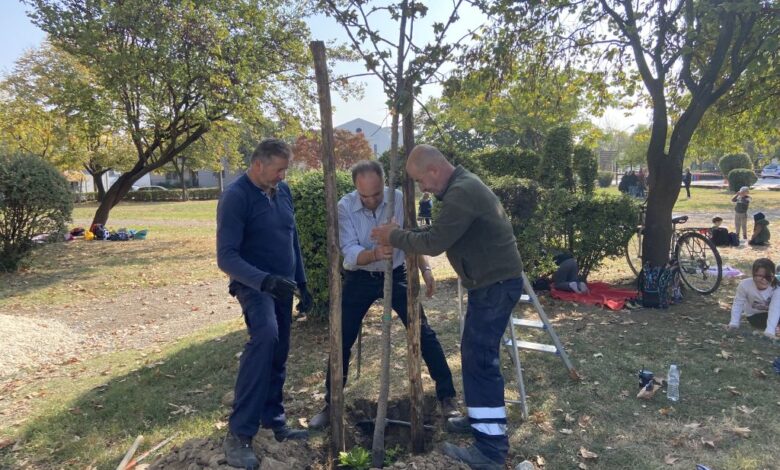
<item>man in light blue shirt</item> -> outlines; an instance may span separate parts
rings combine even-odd
[[[372,229],[387,222],[387,200],[391,190],[384,185],[384,174],[381,165],[375,161],[360,161],[352,167],[352,177],[356,190],[344,196],[338,203],[339,229],[339,242],[344,261],[345,272],[343,282],[342,309],[342,331],[344,383],[346,384],[351,349],[358,336],[364,318],[371,305],[378,299],[383,298],[384,274],[387,259],[393,258],[393,282],[392,307],[406,327],[407,323],[407,281],[404,252],[388,246],[377,245],[371,238]],[[421,310],[421,352],[431,377],[436,382],[436,393],[444,417],[460,416],[455,403],[455,391],[450,370],[440,343]],[[330,377],[328,372],[326,380],[326,408],[310,420],[309,427],[313,429],[323,428],[329,424],[329,391]],[[435,284],[428,260],[421,256],[419,265],[426,287],[427,297],[433,296]],[[395,203],[394,220],[403,225],[402,192],[395,190]]]

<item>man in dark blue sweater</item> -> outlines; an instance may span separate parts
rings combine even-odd
[[[308,438],[307,431],[290,429],[287,425],[282,400],[282,390],[286,375],[286,362],[289,350],[293,294],[297,286],[301,299],[297,306],[298,311],[305,312],[311,308],[312,298],[306,287],[305,271],[299,244],[290,189],[283,180],[293,154],[289,145],[279,139],[266,139],[261,142],[252,155],[249,170],[223,192],[217,208],[217,260],[219,268],[230,276],[229,293],[236,297],[241,305],[250,338],[242,352],[235,388],[235,396],[227,435],[223,444],[228,464],[243,468],[257,468],[259,462],[252,449],[251,442],[260,425],[272,429],[278,441]]]

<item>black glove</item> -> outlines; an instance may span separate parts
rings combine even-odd
[[[295,289],[296,285],[293,281],[274,275],[267,275],[261,286],[261,291],[271,294],[275,298],[279,300],[291,300]]]
[[[296,306],[296,309],[298,313],[304,314],[308,313],[311,309],[313,305],[313,298],[309,291],[308,292],[307,285],[304,283],[299,284],[300,297],[299,301]]]

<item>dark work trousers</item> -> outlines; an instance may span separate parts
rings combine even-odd
[[[349,360],[351,356],[351,349],[357,339],[363,319],[373,302],[383,297],[384,274],[362,270],[345,271],[343,282],[342,307],[342,333],[343,369],[344,385],[347,381]],[[455,391],[450,370],[440,343],[435,332],[431,329],[423,312],[421,316],[421,355],[436,386],[436,395],[439,400],[455,396]],[[407,325],[407,278],[405,266],[401,265],[393,271],[393,284],[392,307],[405,326]],[[330,398],[330,372],[328,367],[326,378],[326,403]]]
[[[468,302],[463,335],[461,343],[461,355],[464,395],[476,447],[486,456],[499,463],[504,463],[508,454],[509,444],[506,432],[506,413],[504,397],[504,381],[500,368],[499,350],[502,336],[507,327],[510,316],[522,293],[522,278],[516,278],[495,283],[481,288],[468,291]]]
[[[690,184],[687,184],[684,186],[687,194],[687,198],[691,198],[690,188]]]
[[[250,338],[246,344],[242,353],[235,387],[235,395],[232,412],[229,419],[229,429],[237,436],[251,437],[257,433],[260,424],[267,428],[277,428],[284,425],[286,420],[283,404],[283,387],[286,376],[286,363],[289,351],[292,308],[292,298],[285,301],[276,300],[269,294],[244,286],[239,285],[235,289],[235,295],[241,305]]]

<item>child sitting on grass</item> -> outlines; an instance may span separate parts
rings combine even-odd
[[[769,244],[770,237],[770,233],[768,228],[769,222],[761,211],[754,215],[754,228],[752,236],[748,243],[751,245],[764,246]]]
[[[730,244],[729,233],[727,228],[721,226],[723,219],[717,216],[712,219],[713,226],[709,230],[709,237],[716,246],[729,246]]]
[[[752,277],[743,280],[738,284],[731,311],[731,319],[728,325],[729,330],[739,328],[741,318],[743,314],[754,328],[764,328],[764,336],[774,339],[778,333],[777,326],[780,319],[780,291],[777,287],[776,271],[774,263],[770,259],[760,258],[753,263],[752,270]]]

